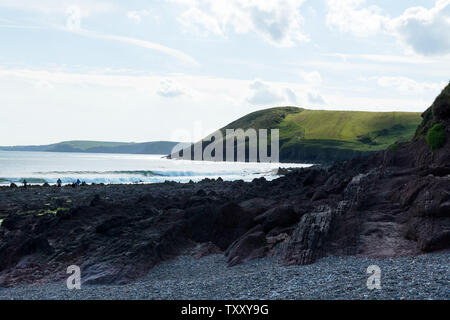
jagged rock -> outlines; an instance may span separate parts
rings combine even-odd
[[[406,234],[407,238],[415,240],[420,250],[427,252],[446,248],[450,246],[450,190],[446,190],[446,179],[427,177],[427,183],[419,186],[420,190],[416,195],[411,204],[410,213],[411,217],[407,226]]]
[[[450,83],[441,93],[436,99],[432,106],[432,110],[433,114],[438,121],[441,120],[446,120],[450,119]]]
[[[291,238],[288,242],[282,254],[281,261],[282,264],[290,265],[295,264],[310,264],[323,255],[323,247],[329,234],[333,217],[331,208],[327,206],[319,206],[316,211],[304,215],[298,224]]]
[[[24,241],[21,246],[18,252],[22,255],[26,255],[36,253],[42,253],[46,255],[52,254],[53,250],[48,241],[47,238],[43,237],[44,236],[40,236],[35,238],[30,238]]]
[[[250,210],[246,210],[233,202],[231,202],[219,207],[209,205],[196,207],[186,211],[186,216],[189,220],[189,223],[192,234],[192,239],[197,242],[206,242],[210,241],[222,250],[226,250],[231,243],[251,228],[255,224],[253,220],[257,213]]]
[[[267,232],[276,227],[284,227],[292,225],[298,221],[299,217],[292,206],[288,205],[283,206],[279,206],[269,210],[262,214],[257,216],[254,220],[256,224],[261,224],[265,232]]]
[[[124,282],[120,281],[117,281],[121,276],[120,272],[113,266],[108,263],[96,263],[98,264],[90,265],[86,266],[84,265],[80,268],[82,273],[82,284],[97,285],[101,285],[113,283],[119,284]]]
[[[208,194],[204,191],[206,190],[200,189],[196,192],[196,194],[197,196],[202,197],[206,196]]]
[[[263,257],[265,252],[265,234],[262,225],[257,225],[246,233],[232,244],[226,252],[228,259],[228,266],[231,267],[241,263],[244,263],[254,259]]]
[[[40,254],[45,256],[49,256],[53,251],[53,249],[46,238],[42,236],[32,237],[34,236],[21,235],[20,237],[7,241],[0,246],[0,257],[3,257],[0,260],[0,271],[13,266],[26,256],[34,254],[38,256]]]
[[[117,216],[109,219],[103,222],[96,227],[96,232],[102,234],[110,236],[120,236],[124,226],[128,224],[130,221],[130,219],[124,216]]]
[[[102,204],[102,201],[99,195],[97,194],[96,193],[90,203],[90,206],[96,206]]]
[[[325,199],[328,197],[328,193],[323,190],[324,189],[318,189],[313,195],[311,199],[311,201],[316,201],[320,200]]]
[[[9,230],[14,230],[21,226],[23,222],[26,218],[13,213],[12,213],[5,218],[2,223],[2,227],[3,227]]]

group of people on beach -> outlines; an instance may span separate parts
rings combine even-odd
[[[81,185],[83,183],[78,179],[77,178],[76,182],[73,183],[72,186],[77,187]],[[62,186],[62,181],[59,177],[56,182],[57,186],[60,187]],[[28,183],[26,179],[25,179],[21,182],[23,183],[23,187],[26,189],[28,185]]]

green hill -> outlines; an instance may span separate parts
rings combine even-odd
[[[253,112],[227,125],[221,130],[243,128],[241,129],[255,128],[280,129],[280,162],[295,162],[328,163],[365,155],[371,152],[383,149],[398,141],[410,140],[414,135],[415,131],[421,120],[421,114],[409,112],[375,112],[341,111],[311,110],[293,107],[277,107]]]
[[[0,151],[27,151],[50,152],[72,152],[95,153],[112,153],[135,154],[169,154],[178,143],[179,142],[161,141],[138,143],[110,142],[94,141],[66,141],[60,143],[36,146],[22,146],[0,147]]]

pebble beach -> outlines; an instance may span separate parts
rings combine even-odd
[[[299,266],[280,266],[275,257],[252,260],[247,264],[229,268],[224,257],[220,255],[211,255],[197,260],[191,256],[180,256],[173,260],[157,265],[144,277],[138,281],[124,285],[82,285],[80,290],[68,290],[65,283],[58,283],[10,288],[0,288],[0,300],[25,299],[39,300],[43,299],[82,300],[99,299],[103,300],[144,299],[158,300],[162,299],[201,300],[206,299],[229,300],[233,299],[237,300],[268,299],[273,300],[288,299],[292,300],[307,299],[337,300],[344,299],[385,299],[404,300],[450,299],[450,252],[442,252],[416,256],[376,259],[356,256],[334,257],[326,257],[311,265]],[[367,267],[371,265],[378,265],[381,270],[381,289],[367,289]]]

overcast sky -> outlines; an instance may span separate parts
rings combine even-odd
[[[450,79],[450,0],[376,0],[132,0],[128,1],[86,0],[0,0],[0,145],[42,144],[75,139],[118,141],[195,140],[250,112],[267,107],[289,105],[315,109],[384,111],[424,111]]]

